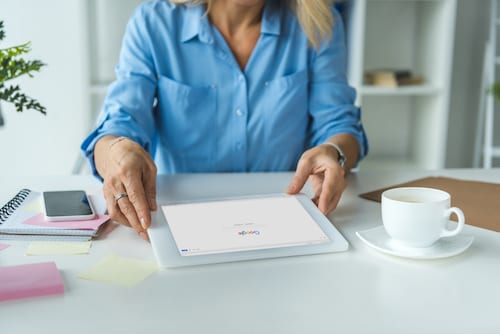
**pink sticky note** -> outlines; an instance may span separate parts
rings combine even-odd
[[[47,295],[60,294],[64,294],[64,284],[61,276],[54,262],[40,263],[0,267],[0,301],[23,298]]]
[[[9,247],[11,245],[5,244],[0,243],[0,251]]]
[[[96,215],[96,218],[91,220],[69,221],[64,221],[50,222],[46,221],[43,212],[30,218],[23,222],[24,224],[47,227],[55,227],[65,229],[82,229],[95,230],[110,218],[106,215]]]

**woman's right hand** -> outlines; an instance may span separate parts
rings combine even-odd
[[[103,179],[103,191],[107,206],[109,216],[120,224],[134,228],[139,235],[145,240],[149,239],[146,231],[151,223],[151,212],[157,210],[156,197],[156,181],[157,169],[150,155],[138,144],[132,140],[125,137],[104,136],[95,145],[94,158],[97,170]],[[126,196],[117,196],[121,194],[126,194]]]

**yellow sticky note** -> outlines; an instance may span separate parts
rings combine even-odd
[[[157,263],[146,261],[110,255],[105,258],[85,272],[81,273],[78,277],[84,279],[97,281],[119,285],[129,287],[135,286],[139,283],[158,270]]]
[[[88,254],[91,246],[91,240],[86,242],[33,242],[29,245],[25,255],[73,255]]]
[[[43,206],[41,198],[34,200],[22,207],[24,211],[34,212],[38,213],[43,211]]]

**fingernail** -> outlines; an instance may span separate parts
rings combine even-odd
[[[140,220],[141,226],[144,227],[142,228],[146,230],[147,228],[147,224],[146,226],[145,220],[146,219],[142,218]]]
[[[147,234],[145,233],[147,232],[140,232],[139,235],[142,239],[148,241],[149,239]]]
[[[156,201],[154,198],[150,198],[149,201],[150,208],[152,211],[156,211],[157,210],[157,206]]]

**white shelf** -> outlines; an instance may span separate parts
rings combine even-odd
[[[491,149],[492,155],[492,156],[496,157],[500,157],[500,146],[498,147],[494,147]]]
[[[368,157],[360,163],[359,169],[370,170],[420,170],[427,168],[416,161],[409,158],[381,157],[374,158],[372,157]]]
[[[446,155],[446,145],[448,122],[455,21],[457,0],[350,0],[349,5],[349,20],[347,25],[349,52],[349,81],[358,91],[357,102],[363,110],[363,120],[367,133],[370,146],[370,154],[363,163],[364,168],[384,168],[388,167],[436,169],[443,168]],[[424,84],[398,87],[384,87],[367,85],[364,80],[366,72],[375,69],[390,69],[409,70],[416,76],[424,78]]]
[[[106,94],[109,84],[110,83],[103,83],[101,84],[91,84],[90,89],[90,93],[95,95],[99,95]]]
[[[407,86],[401,87],[382,87],[376,86],[364,85],[359,89],[359,93],[363,95],[376,96],[378,95],[383,96],[428,96],[440,94],[441,90],[437,87],[430,85]]]

